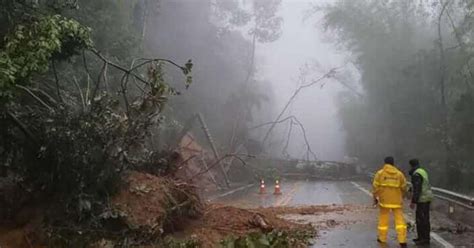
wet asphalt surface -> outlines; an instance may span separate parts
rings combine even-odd
[[[214,202],[245,208],[276,206],[321,205],[349,205],[354,206],[354,210],[347,210],[340,213],[332,213],[320,215],[287,216],[301,222],[321,223],[330,219],[342,224],[330,227],[323,227],[316,225],[319,236],[311,247],[399,247],[392,222],[387,245],[381,245],[376,242],[377,218],[378,209],[371,207],[372,200],[367,190],[370,190],[370,184],[363,182],[337,181],[299,181],[283,181],[281,184],[282,195],[273,195],[273,185],[267,185],[266,190],[266,194],[259,194],[257,185],[214,200]],[[432,239],[430,246],[423,247],[454,247],[447,244],[441,244]],[[408,234],[409,247],[417,247],[410,241],[416,236],[412,229]],[[412,210],[406,208],[405,213],[411,218],[413,218]],[[454,246],[457,247],[474,247],[474,244],[462,244],[462,246]]]

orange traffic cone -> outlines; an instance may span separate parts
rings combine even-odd
[[[265,194],[265,186],[264,181],[265,180],[261,179],[260,186],[259,194]]]
[[[276,180],[275,182],[275,186],[274,195],[278,195],[282,194],[280,188],[279,180]]]

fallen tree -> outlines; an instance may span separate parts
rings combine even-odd
[[[268,242],[306,242],[303,238],[290,241],[290,227],[310,232],[309,227],[288,222],[270,213],[204,205],[196,193],[196,185],[173,175],[175,171],[183,169],[188,160],[181,161],[179,150],[154,150],[153,139],[165,116],[163,110],[169,97],[178,95],[179,91],[165,82],[163,64],[169,64],[181,71],[185,78],[185,89],[191,82],[191,61],[182,66],[167,59],[135,59],[128,67],[118,64],[95,49],[89,37],[89,29],[72,20],[59,16],[44,16],[28,25],[19,26],[7,39],[6,48],[1,51],[0,68],[3,72],[0,86],[1,110],[0,121],[2,125],[0,149],[3,175],[0,181],[0,219],[0,245],[7,247],[96,247],[153,245],[164,246],[215,246],[231,234],[235,237],[225,242],[237,242],[246,235],[264,235]],[[58,66],[81,53],[86,82],[80,82],[73,77],[65,79],[58,74]],[[184,242],[166,237],[181,231],[192,230],[201,227],[209,231],[196,240],[190,234]],[[233,211],[243,215],[227,230],[223,230],[220,221]],[[218,158],[207,167],[191,175],[193,179],[208,172],[222,160],[231,157],[239,158],[239,154],[229,154]],[[95,81],[87,58],[95,56],[94,64],[101,66]],[[38,80],[49,72],[54,80]],[[30,58],[30,64],[24,65],[23,55]],[[73,83],[65,88],[62,80]],[[37,44],[39,36],[47,43]],[[237,229],[242,225],[246,227],[245,231]]]

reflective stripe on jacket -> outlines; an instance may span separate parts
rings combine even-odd
[[[380,206],[386,208],[402,208],[403,204],[403,195],[406,191],[406,181],[405,177],[402,172],[392,165],[385,164],[383,168],[376,173],[373,182],[373,194],[375,198],[377,198]]]
[[[413,173],[414,175],[417,174],[421,176],[422,178],[421,191],[417,202],[423,203],[430,202],[432,201],[433,195],[431,189],[431,187],[429,181],[428,173],[422,168],[417,168]]]

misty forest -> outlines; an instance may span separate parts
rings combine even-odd
[[[260,209],[258,213],[238,208],[217,208],[211,201],[216,193],[246,186],[285,181],[285,175],[303,174],[339,180],[358,177],[377,170],[386,156],[393,156],[398,167],[408,177],[410,159],[417,158],[429,172],[432,185],[464,194],[474,194],[474,51],[474,1],[469,0],[0,0],[0,247],[220,247],[306,247],[316,233],[306,225],[285,222],[277,216],[286,213],[296,213],[294,209]],[[236,220],[227,220],[228,216],[250,219],[245,226]]]

